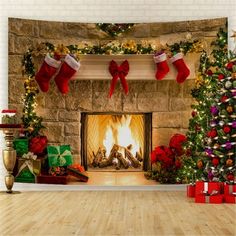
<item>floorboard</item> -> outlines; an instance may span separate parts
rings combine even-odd
[[[185,236],[214,235],[236,235],[235,218],[236,220],[236,207],[232,204],[195,204],[192,199],[186,198],[185,192],[135,191],[91,191],[31,192],[33,191],[10,195],[3,193],[0,194],[0,235],[8,236],[24,236],[79,235],[162,235],[187,235]]]

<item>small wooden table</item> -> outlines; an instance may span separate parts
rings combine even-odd
[[[14,176],[12,175],[16,160],[16,151],[13,147],[14,134],[18,131],[22,130],[22,126],[20,125],[0,124],[0,130],[3,131],[4,135],[6,148],[3,151],[3,162],[6,169],[8,173],[7,174],[5,177],[5,183],[7,190],[6,192],[9,193],[13,193],[12,190],[12,189],[14,182]]]

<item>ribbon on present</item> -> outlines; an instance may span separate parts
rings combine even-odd
[[[208,194],[208,182],[204,182],[204,187],[203,192],[204,194]]]
[[[36,176],[33,170],[33,161],[37,159],[37,156],[32,153],[33,152],[28,152],[28,153],[23,155],[22,158],[23,159],[25,159],[24,163],[21,166],[18,171],[18,174],[15,176],[17,177],[25,167],[28,167],[29,171],[35,176]]]
[[[58,154],[50,154],[50,159],[52,156],[52,166],[58,166],[56,165],[63,166],[67,163],[65,162],[67,162],[65,156],[71,155],[71,152],[69,150],[65,150],[61,155],[60,152],[60,146],[54,146],[55,150],[56,149]]]

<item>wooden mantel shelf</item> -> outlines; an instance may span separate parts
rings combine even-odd
[[[127,76],[127,80],[151,80],[155,79],[156,66],[153,60],[153,55],[125,55],[82,55],[80,58],[81,67],[74,77],[74,79],[85,80],[106,80],[106,79],[110,80],[111,76],[108,70],[109,64],[111,60],[115,60],[120,65],[124,60],[128,60],[130,68],[129,74]],[[184,57],[185,62],[188,66],[191,72],[189,78],[190,79],[195,78],[195,66],[199,58],[196,54],[189,54]],[[168,60],[169,68],[170,66],[170,71],[164,79],[167,80],[175,80],[177,72],[173,66]]]

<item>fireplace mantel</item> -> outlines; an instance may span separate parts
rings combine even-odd
[[[153,55],[81,55],[80,60],[81,66],[79,72],[75,75],[74,79],[85,80],[110,80],[111,76],[108,70],[109,62],[114,59],[120,65],[124,60],[128,60],[130,66],[130,70],[127,76],[127,80],[151,80],[155,79],[156,66],[153,60]],[[195,64],[199,61],[198,57],[194,54],[188,54],[184,59],[191,72],[189,78],[190,79],[195,78]],[[177,72],[173,66],[168,60],[169,68],[170,66],[170,71],[164,79],[167,80],[175,80]]]

